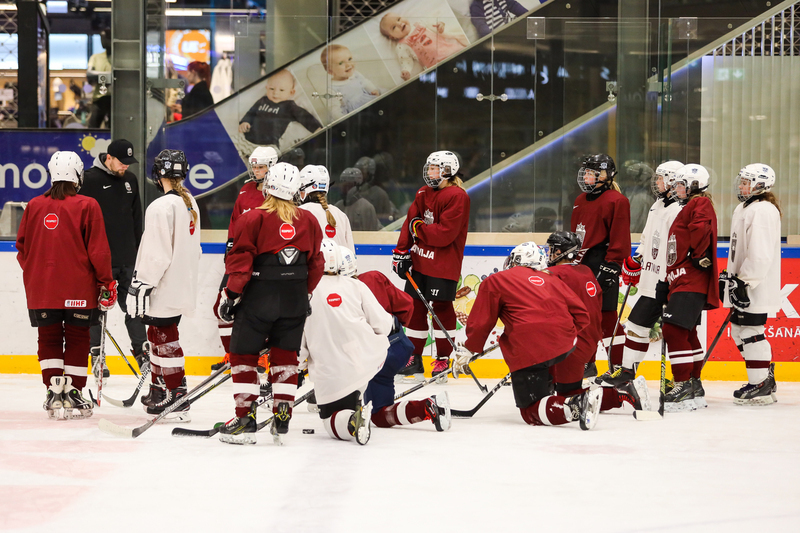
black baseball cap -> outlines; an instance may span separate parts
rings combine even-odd
[[[136,158],[133,155],[134,151],[132,143],[124,139],[117,139],[110,143],[107,150],[107,154],[113,156],[125,165],[130,165],[138,162]]]

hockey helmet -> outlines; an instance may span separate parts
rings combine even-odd
[[[672,185],[670,194],[673,199],[678,201],[682,205],[686,204],[692,196],[704,191],[709,187],[710,175],[706,168],[698,164],[687,164],[677,171]]]
[[[459,170],[460,166],[457,155],[451,151],[438,151],[430,154],[427,159],[423,169],[423,177],[427,185],[433,189],[437,189],[443,180],[455,177]]]
[[[542,248],[536,245],[534,241],[529,241],[516,246],[511,252],[505,261],[503,268],[505,270],[518,266],[523,266],[539,270],[545,269],[548,265],[546,255]]]
[[[262,183],[266,176],[260,178],[256,177],[254,168],[258,166],[266,166],[268,170],[278,162],[279,154],[275,147],[271,146],[258,146],[252,153],[248,159],[248,171],[251,180],[257,183]]]
[[[48,170],[51,179],[51,183],[62,181],[72,182],[75,186],[76,190],[80,190],[83,182],[84,174],[84,165],[81,159],[75,152],[69,151],[57,151],[52,155],[48,165]]]
[[[151,179],[158,189],[163,193],[163,186],[161,183],[161,178],[178,179],[182,180],[186,178],[189,166],[183,151],[178,150],[164,149],[155,158],[151,173]]]
[[[313,192],[320,192],[327,193],[329,188],[330,178],[328,171],[323,165],[306,165],[300,173],[300,192],[306,195]]]
[[[357,272],[357,265],[355,253],[348,248],[343,246],[338,246],[339,257],[338,270],[339,275],[347,277],[353,277]]]
[[[363,156],[356,161],[354,167],[359,169],[362,173],[365,182],[368,183],[372,182],[375,176],[376,170],[377,165],[374,159],[366,156]]]
[[[673,182],[677,171],[684,166],[680,161],[671,160],[662,163],[657,167],[652,179],[651,186],[652,192],[659,198],[666,198],[669,194]]]
[[[737,198],[742,202],[746,201],[752,197],[768,191],[774,186],[776,178],[775,172],[769,165],[758,163],[748,165],[741,169],[736,179]]]
[[[358,168],[350,167],[343,170],[341,174],[339,179],[341,184],[353,184],[358,187],[362,184],[363,180],[363,176],[362,172]]]
[[[577,257],[581,247],[581,241],[577,234],[569,231],[558,231],[553,233],[548,237],[547,242],[549,249],[549,255],[548,266],[554,266],[560,261],[564,259],[574,262]]]
[[[616,167],[612,158],[606,154],[595,154],[585,158],[578,173],[577,181],[582,191],[588,193],[600,190],[610,185],[616,174]],[[601,172],[606,171],[606,180],[602,182],[599,180]]]
[[[267,187],[264,187],[262,191],[265,197],[270,196],[284,200],[293,201],[299,190],[300,184],[300,178],[298,169],[293,165],[286,163],[276,163],[269,171],[267,175]]]
[[[321,245],[321,252],[323,256],[324,268],[324,272],[328,274],[337,274],[339,270],[340,257],[339,248],[337,244],[332,239],[323,239]]]

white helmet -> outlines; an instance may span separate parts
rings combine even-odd
[[[262,191],[265,197],[268,194],[277,198],[292,201],[299,190],[300,184],[299,170],[293,165],[286,163],[276,163],[269,171],[267,177],[267,186]]]
[[[355,253],[348,248],[343,246],[338,246],[339,254],[339,265],[338,272],[340,276],[351,277],[357,273],[357,265]]]
[[[332,239],[323,239],[321,245],[321,250],[324,262],[324,272],[330,274],[337,274],[339,270],[340,254],[338,245]]]
[[[532,240],[516,246],[511,252],[505,261],[503,269],[507,270],[513,267],[520,266],[524,266],[538,270],[542,270],[548,267],[548,260],[547,255],[543,249],[535,244]]]
[[[256,178],[253,168],[260,165],[266,165],[268,169],[273,167],[278,162],[279,154],[277,150],[272,146],[259,146],[253,151],[248,160],[248,172],[252,181],[260,183],[264,180]]]
[[[657,167],[651,183],[652,192],[659,198],[665,198],[668,196],[677,171],[685,165],[677,160],[671,160],[662,163]],[[660,180],[663,184],[664,191],[663,189],[662,191],[658,184]]]
[[[74,183],[78,191],[83,183],[83,177],[84,165],[81,159],[75,152],[69,151],[57,151],[52,156],[48,164],[48,169],[52,183],[60,181],[66,181]]]
[[[443,180],[454,177],[457,173],[460,167],[457,156],[452,151],[438,151],[430,154],[427,159],[423,169],[423,177],[427,185],[434,189],[438,188]],[[434,173],[434,176],[429,175]]]
[[[769,165],[758,163],[748,165],[741,169],[736,179],[737,196],[740,201],[744,202],[753,196],[761,194],[770,190],[774,186],[776,178],[775,172]],[[743,193],[741,185],[746,182],[749,186],[747,194]]]
[[[676,171],[670,194],[672,198],[683,204],[687,203],[691,196],[704,191],[709,187],[710,175],[706,168],[698,164],[687,164]]]
[[[300,191],[308,194],[314,192],[320,192],[327,193],[330,182],[330,177],[327,169],[321,165],[306,165],[300,173]]]

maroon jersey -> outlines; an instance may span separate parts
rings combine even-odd
[[[552,275],[560,279],[581,299],[589,314],[590,324],[579,332],[576,352],[595,354],[598,342],[603,338],[602,325],[602,292],[592,271],[586,265],[565,264],[548,268]]]
[[[578,333],[590,324],[589,313],[579,297],[563,282],[549,273],[519,266],[490,275],[482,282],[467,322],[465,347],[474,352],[481,352],[489,335],[499,318],[504,323],[504,332],[498,340],[505,360],[511,371],[517,370],[548,361],[571,350],[576,344]]]
[[[624,259],[631,255],[630,218],[630,205],[628,199],[620,193],[611,188],[599,194],[580,194],[576,200],[571,217],[571,231],[577,234],[581,240],[581,249],[578,256],[579,262],[588,266],[596,276],[601,262],[614,262],[621,266]]]
[[[669,284],[669,292],[693,292],[707,294],[706,309],[713,309],[719,307],[718,269],[717,254],[717,220],[713,205],[708,198],[697,196],[689,201],[678,214],[670,229],[667,244],[667,269],[666,280]],[[697,268],[692,264],[692,258],[703,258],[710,250],[712,264],[711,269],[704,271]]]
[[[397,317],[404,326],[407,326],[413,312],[413,298],[407,293],[399,289],[383,274],[377,271],[368,271],[358,275],[358,279],[368,287],[383,308],[389,313]]]
[[[31,200],[24,211],[17,235],[17,258],[23,270],[23,277],[29,309],[97,308],[100,285],[108,287],[112,281],[111,258],[102,212],[95,198],[77,195],[60,200],[39,196]]]
[[[320,250],[322,238],[322,231],[315,217],[305,210],[296,209],[297,216],[291,224],[282,221],[277,215],[257,208],[242,215],[236,225],[234,236],[234,243],[227,257],[226,272],[229,276],[227,286],[230,290],[241,294],[252,276],[254,259],[261,254],[275,254],[284,248],[292,246],[307,254],[308,277],[307,281],[309,294],[313,291],[323,274],[324,262]]]
[[[449,186],[442,189],[433,189],[424,185],[417,193],[413,202],[408,211],[406,220],[401,230],[397,248],[401,250],[410,250],[414,270],[424,275],[457,281],[460,277],[469,220],[470,198],[462,188],[457,186]],[[415,243],[407,224],[416,217],[422,218],[426,223],[419,225],[417,238]]]
[[[245,184],[240,191],[235,202],[231,216],[228,233],[228,240],[233,239],[234,233],[235,223],[244,213],[261,206],[264,201],[264,197],[262,191],[258,190],[258,183],[252,181]]]

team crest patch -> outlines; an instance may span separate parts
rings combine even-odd
[[[131,186],[129,182],[125,182],[125,186],[126,186],[127,193],[131,193],[133,192]]]
[[[575,232],[581,244],[582,245],[584,241],[586,230],[585,225],[581,223],[579,223],[576,228]]]
[[[58,226],[59,220],[58,216],[54,213],[48,213],[44,218],[44,226],[50,230],[54,230]]]
[[[667,265],[672,266],[676,262],[677,258],[677,246],[675,234],[671,234],[668,239],[667,252]]]
[[[427,208],[424,214],[424,221],[426,225],[429,225],[434,223],[434,216],[432,212],[428,209]]]
[[[327,298],[327,303],[332,307],[338,307],[342,304],[342,300],[341,296],[335,293],[331,293]]]
[[[588,281],[586,284],[586,290],[589,295],[589,296],[593,297],[597,295],[598,291],[597,286],[593,281]]]
[[[189,224],[189,229],[190,235],[194,235],[196,227],[194,222],[192,219]]]
[[[545,282],[543,281],[545,280],[538,276],[530,276],[528,279],[529,282],[536,286],[543,286]]]
[[[336,233],[336,229],[332,226],[329,223],[325,228],[325,233],[328,238],[332,238],[335,237]]]
[[[283,223],[280,227],[279,232],[280,236],[285,240],[290,240],[295,237],[296,231],[293,225],[287,223]]]
[[[653,260],[656,260],[658,252],[660,245],[660,233],[656,230],[653,235],[651,249],[651,255]]]
[[[86,300],[65,300],[65,308],[85,308],[86,306]]]

